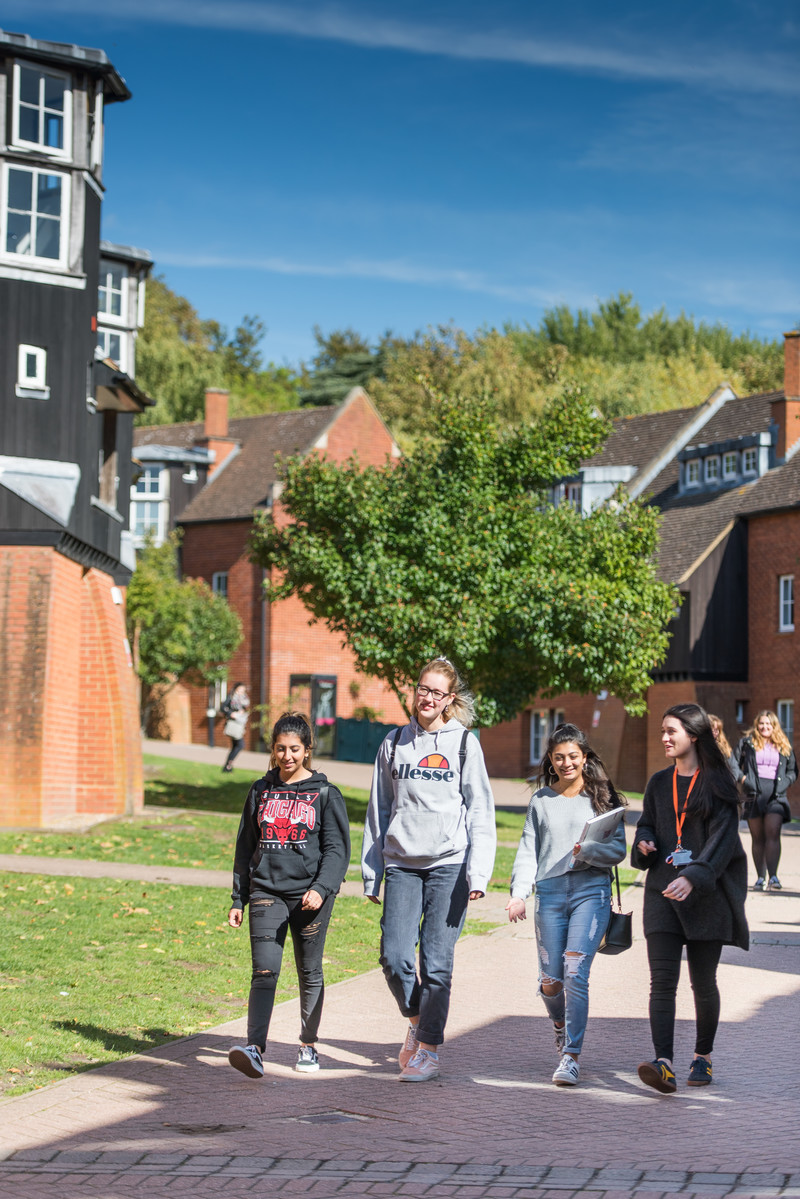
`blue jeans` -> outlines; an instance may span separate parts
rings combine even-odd
[[[438,1045],[442,1043],[449,1007],[455,946],[464,924],[469,898],[465,863],[420,870],[391,867],[386,869],[382,918],[380,963],[391,992],[405,1017],[419,1016],[418,1039],[425,1044]],[[419,944],[419,977],[415,962],[417,944]]]
[[[567,1024],[564,1052],[577,1054],[581,1052],[588,1016],[588,986],[591,963],[608,926],[611,895],[611,878],[607,871],[591,868],[540,881],[535,887],[535,926],[539,963],[539,990],[552,1021]],[[546,995],[542,989],[542,984],[561,983],[558,994]]]

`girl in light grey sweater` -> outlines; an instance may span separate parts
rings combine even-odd
[[[607,928],[611,907],[611,869],[627,853],[623,820],[606,840],[580,842],[586,821],[622,805],[597,754],[590,747],[584,733],[573,724],[561,724],[552,733],[539,771],[538,788],[532,796],[512,873],[511,896],[507,908],[511,922],[526,918],[526,900],[535,884],[535,928],[539,962],[539,990],[554,1025],[556,1045],[561,1059],[552,1081],[561,1086],[576,1085],[579,1079],[579,1059],[588,1017],[588,986],[591,964]]]

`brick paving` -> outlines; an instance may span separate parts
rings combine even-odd
[[[0,1103],[0,1196],[18,1199],[131,1199],[135,1196],[260,1197],[463,1196],[467,1199],[562,1199],[584,1193],[595,1199],[649,1199],[668,1195],[800,1198],[800,1081],[796,1031],[800,982],[800,837],[785,837],[782,895],[751,895],[747,903],[755,940],[750,954],[725,949],[720,974],[724,1012],[715,1057],[715,1082],[709,1089],[686,1089],[684,1081],[692,1050],[691,991],[683,978],[679,995],[678,1095],[664,1098],[640,1085],[635,1066],[651,1054],[646,1017],[648,980],[644,942],[639,935],[631,951],[616,958],[598,957],[592,973],[592,1011],[582,1062],[583,1081],[576,1089],[556,1088],[549,1081],[555,1061],[551,1030],[537,998],[531,922],[463,940],[458,946],[454,994],[441,1080],[414,1087],[397,1083],[395,1057],[403,1029],[379,970],[328,989],[320,1050],[324,1068],[317,1076],[293,1073],[298,1020],[296,1000],[276,1008],[264,1080],[250,1081],[228,1067],[227,1048],[244,1034],[242,1019]],[[642,892],[634,889],[624,899],[640,931]],[[496,914],[504,899],[489,899],[486,914]]]

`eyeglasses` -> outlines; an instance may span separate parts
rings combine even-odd
[[[418,685],[415,690],[421,698],[430,697],[436,702],[438,702],[445,698],[449,694],[420,685]]]

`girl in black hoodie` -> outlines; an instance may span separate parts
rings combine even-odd
[[[228,1054],[231,1065],[249,1077],[260,1078],[264,1072],[262,1062],[287,933],[291,931],[300,990],[301,1021],[300,1046],[295,1069],[301,1072],[318,1071],[319,1061],[315,1046],[324,998],[322,963],[326,936],[334,901],[349,864],[350,849],[348,820],[342,795],[323,775],[310,769],[312,732],[304,716],[287,712],[275,724],[272,735],[271,770],[252,785],[245,803],[237,837],[229,924],[236,929],[242,925],[244,905],[250,903],[249,920],[252,960],[252,976],[248,1010],[247,1045],[233,1047]]]

